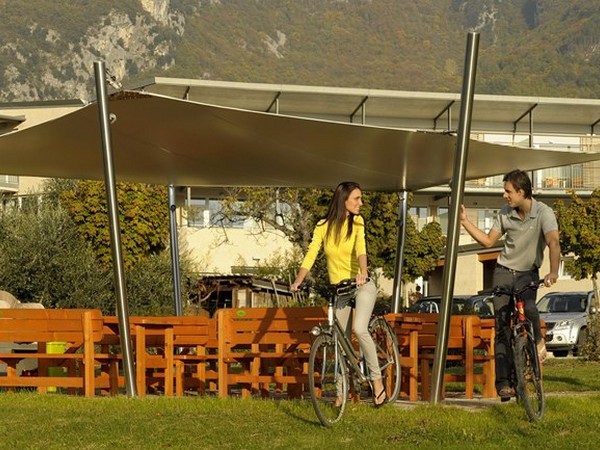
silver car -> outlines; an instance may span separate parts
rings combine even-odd
[[[588,316],[597,312],[594,303],[594,291],[587,292],[555,292],[546,294],[538,301],[537,306],[541,319],[545,321],[547,329],[546,334],[546,348],[557,357],[567,356],[568,352],[572,351],[574,356],[578,355],[579,350],[583,347],[587,338],[587,328]]]

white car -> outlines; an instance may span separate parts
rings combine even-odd
[[[594,302],[594,291],[588,292],[555,292],[546,294],[538,301],[537,306],[541,319],[545,321],[547,327],[546,336],[546,348],[557,357],[567,356],[570,350],[576,357],[587,340],[587,324],[589,315],[597,312]]]

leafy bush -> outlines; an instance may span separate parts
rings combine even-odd
[[[595,313],[597,314],[590,315],[588,320],[587,335],[587,340],[581,352],[581,356],[586,360],[591,361],[600,361],[600,313]]]
[[[58,206],[56,192],[50,191],[39,204],[33,196],[19,209],[11,209],[0,213],[0,289],[10,292],[21,301],[41,303],[47,308],[99,308],[106,314],[116,314],[116,304],[112,266],[103,264],[90,244],[82,239],[77,227],[65,209]],[[168,249],[145,257],[138,255],[137,261],[126,268],[127,296],[130,314],[149,315],[167,315],[174,314],[173,286],[170,253]],[[184,281],[189,276],[191,264],[186,251],[180,253],[181,277]],[[188,295],[184,285],[181,292],[186,303]],[[73,186],[69,182],[62,187]]]
[[[175,315],[175,311],[173,280],[171,260],[169,251],[165,251],[160,254],[148,257],[139,261],[126,272],[126,276],[129,311],[130,315]],[[181,280],[189,278],[189,267],[186,254],[180,255],[181,265]],[[186,283],[182,283],[182,301],[185,307],[188,303],[189,292]]]
[[[0,217],[0,288],[10,292],[21,301],[42,303],[45,307],[70,308],[76,307],[108,309],[113,302],[110,287],[110,272],[100,267],[90,246],[78,238],[75,226],[65,211],[50,202],[42,204],[39,209],[11,210],[5,211]]]

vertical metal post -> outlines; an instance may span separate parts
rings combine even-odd
[[[170,223],[170,243],[172,266],[175,312],[176,316],[183,316],[181,289],[179,255],[178,242],[178,236],[176,212],[176,195],[175,186],[171,184],[168,188],[169,211]]]
[[[395,260],[395,273],[394,277],[392,298],[393,304],[393,313],[399,313],[401,305],[400,303],[401,297],[402,275],[406,235],[406,227],[408,211],[408,191],[401,191],[399,194],[399,210],[397,223],[397,242]]]
[[[533,127],[533,111],[534,110],[530,109],[529,114],[529,127],[528,144],[529,148],[533,148],[534,144]],[[538,178],[537,173],[538,175],[538,171],[534,170],[532,170],[530,176],[532,186],[537,186]]]
[[[115,182],[109,117],[107,100],[105,66],[103,61],[95,61],[94,66],[98,106],[103,152],[106,194],[108,210],[111,241],[111,245],[117,303],[117,311],[120,339],[123,356],[123,362],[127,396],[133,397],[137,396],[135,380],[135,373],[129,323],[128,301],[127,301],[123,259],[121,250],[120,227],[118,213],[118,205]]]
[[[447,243],[443,276],[443,288],[436,343],[432,380],[431,403],[438,403],[442,396],[451,312],[460,227],[460,208],[463,201],[466,169],[468,154],[477,60],[479,40],[479,33],[470,32],[467,37],[467,43],[460,114],[453,177],[451,184],[452,189]]]

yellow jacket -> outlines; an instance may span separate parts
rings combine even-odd
[[[365,230],[364,221],[361,216],[354,216],[352,235],[346,240],[346,235],[348,227],[345,221],[340,234],[341,238],[339,243],[336,243],[332,234],[328,240],[325,240],[329,223],[320,221],[316,226],[313,232],[313,237],[301,266],[307,270],[311,269],[317,257],[322,244],[324,245],[324,251],[327,261],[327,267],[330,283],[334,284],[338,283],[344,279],[353,278],[359,273],[358,257],[366,254]]]

